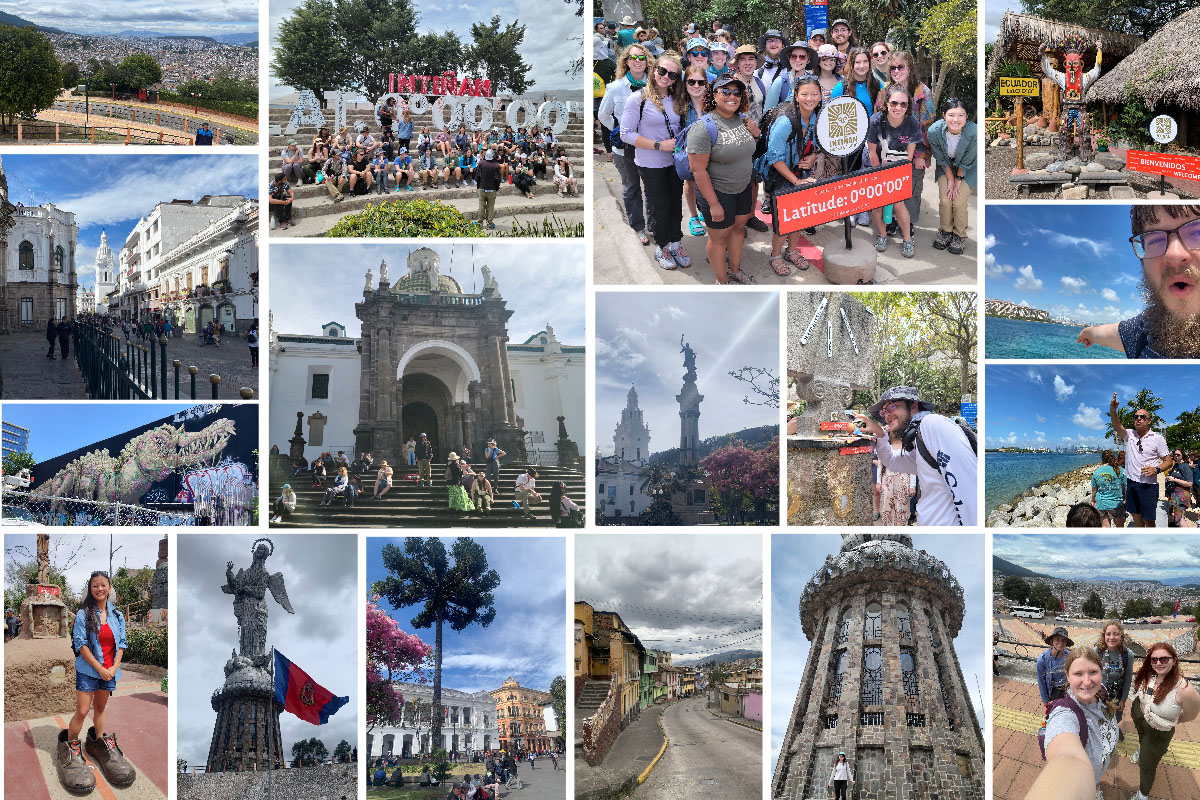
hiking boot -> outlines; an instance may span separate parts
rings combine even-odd
[[[962,255],[964,251],[964,239],[952,233],[948,247],[948,251],[952,254],[957,255]]]
[[[116,734],[108,733],[97,739],[94,726],[89,726],[84,746],[88,755],[102,771],[107,781],[114,786],[121,788],[131,785],[136,780],[136,770],[123,754],[117,743]]]
[[[932,247],[937,250],[945,250],[949,245],[953,236],[951,233],[944,231],[939,231],[932,243]]]
[[[686,268],[690,266],[692,262],[689,256],[679,243],[674,243],[670,248],[670,255],[679,267]]]
[[[81,741],[67,739],[67,729],[62,729],[59,734],[55,762],[58,778],[66,790],[72,794],[83,795],[91,793],[95,787],[95,776],[83,757]]]
[[[655,258],[659,266],[665,270],[675,270],[678,266],[675,260],[672,256],[669,248],[665,250],[660,247],[656,247],[655,252]]]
[[[752,215],[748,221],[746,227],[757,232],[766,232],[770,230],[770,227],[764,222],[756,216]]]

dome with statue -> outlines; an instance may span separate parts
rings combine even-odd
[[[407,258],[409,273],[395,282],[390,291],[402,293],[428,293],[435,290],[447,294],[462,294],[463,291],[459,283],[447,275],[442,275],[439,270],[440,264],[440,256],[430,248],[424,247],[413,250]]]

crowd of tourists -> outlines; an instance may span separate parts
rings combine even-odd
[[[767,233],[771,196],[843,174],[842,159],[823,152],[816,138],[817,121],[828,101],[844,96],[856,97],[870,114],[865,146],[846,161],[849,174],[890,163],[911,163],[913,192],[911,199],[850,217],[850,224],[873,228],[875,250],[885,252],[893,238],[899,238],[903,257],[913,257],[926,169],[934,168],[938,186],[939,230],[931,246],[958,255],[964,254],[968,200],[976,185],[976,125],[968,120],[967,103],[956,98],[943,99],[935,110],[931,89],[919,78],[912,54],[883,41],[860,43],[845,18],[794,42],[778,30],[767,30],[753,43],[738,44],[733,28],[716,20],[709,32],[692,23],[684,27],[678,42],[665,43],[660,31],[625,18],[619,24],[597,23],[593,39],[593,102],[604,152],[620,174],[626,221],[643,246],[653,244],[656,263],[665,271],[691,267],[692,257],[683,249],[683,205],[688,207],[687,230],[693,236],[705,236],[708,262],[719,284],[754,282],[741,268],[746,229]],[[773,235],[769,267],[781,277],[812,267],[799,248],[799,232],[786,236]],[[806,225],[802,232],[812,236],[816,227]]]
[[[351,462],[342,450],[335,455],[325,451],[311,462],[299,455],[291,464],[291,478],[295,480],[308,476],[311,487],[324,490],[320,506],[325,507],[341,503],[350,510],[358,503],[379,500],[395,489],[397,479],[422,489],[433,487],[432,465],[437,451],[426,433],[418,437],[410,437],[402,446],[403,464],[393,467],[386,459],[376,463],[370,452],[358,455]],[[447,493],[447,511],[454,515],[489,515],[495,506],[500,489],[500,461],[508,454],[490,438],[480,458],[473,466],[470,447],[463,446],[448,453],[443,478]],[[533,519],[533,506],[546,502],[552,520],[558,527],[583,527],[583,509],[569,497],[565,483],[553,480],[547,493],[538,492],[538,469],[529,465],[513,482],[511,503],[524,519]],[[290,484],[284,484],[279,497],[274,501],[271,522],[279,523],[295,512],[298,506],[298,496]],[[401,476],[397,476],[397,468],[407,471]]]

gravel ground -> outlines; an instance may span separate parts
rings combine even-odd
[[[985,160],[985,192],[987,200],[1009,200],[1018,199],[1018,186],[1009,182],[1008,178],[1012,170],[1016,168],[1016,149],[1011,147],[986,147]],[[1158,185],[1157,177],[1149,174],[1129,173],[1129,184],[1138,199],[1144,199],[1148,192],[1156,190]],[[1031,187],[1030,199],[1049,199],[1053,197],[1053,190]],[[1177,187],[1168,187],[1168,191],[1173,192],[1184,199],[1194,199],[1193,195]],[[1090,199],[1110,199],[1107,190],[1094,190]],[[1025,146],[1025,154],[1036,152],[1049,152],[1049,148]]]

